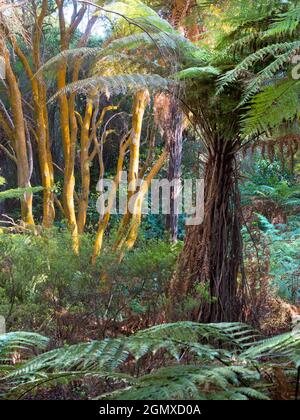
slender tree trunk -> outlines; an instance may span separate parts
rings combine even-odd
[[[227,322],[240,320],[240,309],[238,295],[238,284],[237,279],[242,257],[242,243],[241,239],[239,213],[237,208],[238,190],[236,181],[234,153],[228,147],[226,151],[220,150],[209,154],[206,166],[205,179],[204,218],[203,223],[188,229],[184,247],[178,262],[178,268],[172,280],[170,288],[170,301],[169,318],[173,320],[182,318],[186,319],[187,314],[179,310],[180,302],[190,294],[198,300],[199,304],[194,311],[189,314],[189,318],[203,322]]]
[[[18,186],[24,188],[30,187],[30,167],[28,155],[26,136],[25,122],[22,104],[22,98],[16,78],[11,66],[9,52],[3,45],[2,48],[4,55],[6,70],[6,80],[8,87],[8,91],[14,126],[14,143],[17,162]],[[33,197],[31,191],[25,194],[21,201],[21,206],[22,220],[28,224],[34,224],[32,209],[32,203]]]
[[[34,113],[36,124],[35,132],[37,141],[42,185],[44,189],[43,192],[43,226],[47,228],[52,226],[55,218],[54,197],[53,191],[54,183],[54,172],[53,165],[50,142],[48,116],[47,103],[46,84],[42,73],[35,77],[35,73],[41,68],[41,42],[43,23],[48,10],[48,0],[43,0],[41,4],[41,11],[39,15],[35,15],[35,21],[32,40],[32,59],[33,69],[28,58],[23,52],[15,40],[12,42],[15,53],[17,54],[22,64],[31,84],[33,97]]]
[[[64,179],[63,198],[64,210],[67,218],[74,242],[74,250],[78,249],[78,232],[74,200],[75,182],[74,169],[75,159],[76,137],[75,135],[71,135],[70,126],[70,120],[69,105],[67,97],[64,93],[59,99],[60,103],[60,114],[62,138],[63,142],[65,164],[64,173]],[[66,66],[64,63],[57,73],[57,82],[58,90],[63,89],[66,85]]]
[[[55,218],[54,195],[53,191],[54,185],[54,171],[51,150],[49,131],[46,85],[43,75],[35,77],[31,70],[27,59],[23,60],[26,69],[26,64],[28,68],[27,72],[32,84],[34,104],[34,110],[37,122],[37,129],[36,129],[38,141],[39,159],[42,183],[44,189],[43,194],[43,226],[47,228],[52,226]],[[34,69],[35,73],[41,68],[41,42],[44,19],[45,19],[48,9],[48,0],[42,0],[40,15],[35,17],[35,23],[33,35],[33,47],[32,54]]]
[[[94,250],[92,259],[92,263],[95,264],[98,256],[99,256],[102,248],[103,240],[105,232],[110,220],[111,212],[114,202],[116,193],[121,180],[125,154],[131,141],[126,137],[121,142],[118,161],[116,175],[114,179],[113,187],[110,193],[108,200],[108,204],[105,215],[99,220],[98,230],[97,233],[94,245]]]
[[[166,125],[165,136],[166,144],[168,144],[170,152],[168,174],[168,179],[172,184],[170,194],[171,192],[170,203],[170,213],[166,218],[166,229],[169,234],[171,242],[177,242],[178,236],[178,205],[177,198],[180,193],[179,188],[179,183],[181,176],[183,130],[183,121],[184,117],[179,105],[178,101],[175,97],[171,97],[170,99],[168,120]]]
[[[119,261],[121,261],[125,254],[125,252],[131,250],[134,246],[138,237],[138,234],[141,223],[142,217],[142,207],[145,196],[149,189],[151,183],[154,178],[159,172],[165,163],[169,154],[168,148],[164,149],[159,158],[155,163],[151,169],[151,170],[145,179],[140,189],[134,204],[134,210],[132,218],[130,224],[126,241],[123,249],[119,257]]]
[[[79,204],[77,222],[78,220],[78,233],[83,235],[86,222],[86,218],[88,206],[90,187],[90,161],[89,156],[90,138],[89,131],[90,133],[91,122],[93,114],[93,102],[91,99],[87,98],[86,110],[81,129],[81,151],[80,155],[81,171],[81,191]]]
[[[78,228],[74,198],[75,192],[75,167],[76,147],[78,128],[75,112],[76,108],[75,93],[71,93],[69,99],[66,94],[60,95],[60,122],[65,164],[64,173],[63,203],[64,211],[72,234],[74,251],[78,254],[79,248]],[[60,0],[56,0],[59,16],[61,43],[61,51],[65,51],[69,48],[72,37],[85,16],[87,9],[86,5],[81,5],[81,9],[77,9],[78,3],[73,1],[73,12],[70,23],[68,27],[66,25],[64,2]],[[77,47],[82,47],[86,45],[91,34],[92,29],[98,18],[98,15],[93,15],[88,21],[85,31],[78,42]],[[67,66],[65,61],[57,72],[57,86],[58,90],[65,89],[67,82]],[[76,82],[78,80],[81,63],[80,58],[75,60],[72,82]]]
[[[127,202],[129,203],[132,196],[137,192],[137,183],[139,175],[140,144],[142,129],[144,114],[149,101],[149,92],[146,90],[136,92],[134,99],[133,107],[132,126],[130,137],[130,159],[128,177],[128,193]],[[127,211],[122,220],[118,231],[116,243],[114,245],[114,250],[120,250],[126,241],[132,215],[128,207]]]

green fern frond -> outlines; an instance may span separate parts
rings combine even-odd
[[[87,47],[80,48],[76,48],[63,51],[58,54],[50,59],[44,64],[38,70],[34,77],[36,77],[42,73],[42,72],[46,72],[50,70],[53,71],[57,67],[63,62],[68,62],[66,63],[72,64],[76,58],[79,59],[83,59],[89,57],[93,57],[100,53],[104,49],[101,47],[93,47],[95,48]]]
[[[11,357],[14,353],[18,352],[27,353],[34,350],[45,350],[49,342],[49,339],[38,334],[33,333],[21,332],[13,332],[9,333],[0,335],[0,364],[6,363],[11,361]]]
[[[265,37],[269,37],[287,35],[293,35],[298,28],[299,30],[300,18],[300,8],[299,4],[297,5],[292,5],[290,9],[286,12],[281,14],[276,18],[274,23],[270,25],[270,29],[266,32]]]
[[[245,399],[252,398],[267,399],[267,396],[250,388],[240,388],[242,383],[246,380],[250,382],[258,378],[257,373],[238,367],[232,366],[228,367],[212,366],[211,367],[194,365],[182,365],[163,368],[157,370],[153,373],[140,377],[133,386],[104,395],[101,399],[124,400],[200,400],[219,399],[215,396],[224,397],[226,392],[226,399],[230,399],[238,392],[244,395]]]
[[[101,399],[156,399],[268,399],[267,393],[262,391],[262,378],[255,366],[262,358],[271,360],[275,358],[284,362],[293,361],[298,367],[299,359],[300,337],[299,332],[290,333],[254,343],[251,337],[252,329],[243,324],[200,324],[189,322],[181,322],[174,324],[162,324],[128,337],[123,337],[68,346],[47,352],[38,356],[7,374],[2,383],[11,388],[7,394],[9,398],[22,398],[38,389],[59,384],[67,384],[73,381],[78,381],[91,376],[100,380],[109,379],[118,385],[118,390],[98,397]],[[119,368],[133,359],[138,362],[143,356],[165,351],[171,356],[168,367],[156,369],[152,373],[134,377],[119,372]],[[231,351],[214,348],[211,343],[223,342]],[[182,358],[188,352],[193,359],[191,364],[182,364]]]
[[[7,199],[21,198],[27,193],[35,193],[39,192],[43,190],[43,187],[30,187],[26,188],[20,188],[12,189],[0,192],[0,201]]]
[[[242,360],[249,359],[254,360],[258,360],[264,357],[269,358],[281,358],[285,357],[292,360],[299,359],[300,351],[300,331],[295,331],[274,337],[267,340],[263,340],[256,343],[240,354],[239,359]]]
[[[214,67],[210,66],[205,66],[207,67],[194,67],[188,68],[179,72],[176,73],[171,77],[177,80],[196,79],[204,79],[208,77],[216,77],[220,75],[220,70]]]
[[[124,75],[108,76],[96,76],[81,80],[81,81],[71,83],[65,88],[57,92],[50,100],[51,103],[60,96],[69,93],[80,93],[87,94],[92,90],[96,90],[100,93],[108,93],[111,95],[125,94],[129,92],[133,93],[142,89],[148,89],[152,91],[161,91],[166,90],[173,86],[174,82],[166,79],[158,75],[136,74],[122,74]]]
[[[287,80],[282,83],[266,87],[251,100],[250,104],[250,108],[242,122],[242,127],[244,135],[250,135],[264,132],[280,125],[285,121],[291,121],[300,115],[300,105],[299,101],[300,89],[300,81]]]
[[[253,67],[256,63],[264,60],[267,56],[274,57],[279,55],[275,62],[270,64],[266,71],[271,77],[284,65],[288,63],[290,59],[294,55],[299,51],[300,47],[300,41],[295,41],[293,42],[286,42],[269,45],[266,47],[259,50],[247,57],[239,64],[232,70],[223,75],[219,79],[218,86],[220,92],[224,90],[227,86],[237,81],[241,76],[247,72],[252,71]]]

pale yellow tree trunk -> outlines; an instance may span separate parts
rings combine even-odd
[[[22,98],[16,78],[11,66],[9,52],[3,44],[0,47],[4,56],[6,72],[6,81],[8,88],[8,93],[14,126],[14,145],[17,163],[18,182],[18,186],[24,188],[30,187],[30,168],[28,156],[26,136],[25,120],[23,112],[22,102]],[[21,201],[21,206],[22,220],[27,224],[34,225],[34,221],[32,209],[32,192],[24,193],[24,196]]]
[[[41,68],[40,55],[40,42],[42,34],[42,26],[47,10],[48,4],[48,0],[43,0],[41,15],[35,17],[35,25],[33,33],[32,50],[32,58],[34,70],[32,70],[29,60],[15,41],[13,43],[14,50],[18,56],[26,72],[32,87],[32,95],[36,125],[35,131],[38,148],[41,177],[43,189],[43,226],[47,228],[52,226],[55,218],[54,197],[53,191],[54,185],[54,173],[49,134],[48,117],[46,91],[46,86],[44,78],[40,73],[36,78],[34,74]]]
[[[149,101],[149,93],[147,90],[143,90],[136,93],[134,98],[132,116],[132,127],[130,137],[130,159],[128,177],[128,194],[127,201],[129,204],[131,197],[137,192],[137,183],[139,175],[140,146],[140,144],[144,114]],[[116,243],[114,245],[113,249],[116,251],[121,249],[126,239],[132,215],[127,207],[127,211],[122,220],[118,231]]]
[[[113,187],[111,191],[108,199],[108,203],[105,214],[99,222],[99,224],[95,242],[93,256],[92,261],[95,265],[96,260],[100,253],[102,248],[104,234],[107,227],[109,223],[111,212],[114,202],[116,192],[121,181],[122,172],[125,155],[126,152],[130,143],[130,139],[126,138],[121,143],[118,161],[117,167],[117,171],[116,175],[114,179]]]
[[[142,209],[143,201],[149,189],[151,183],[154,178],[159,172],[167,160],[169,152],[165,149],[157,161],[154,165],[146,178],[142,184],[136,198],[134,205],[134,209],[127,235],[123,244],[122,248],[119,248],[120,252],[118,262],[121,262],[124,257],[126,252],[133,248],[136,242],[141,222]]]
[[[79,234],[83,234],[86,222],[86,220],[88,205],[90,189],[90,161],[89,157],[90,139],[90,134],[91,122],[93,114],[93,103],[92,99],[87,99],[85,114],[82,124],[81,131],[81,151],[80,155],[81,171],[81,190],[78,213],[77,222],[78,220],[78,230]]]

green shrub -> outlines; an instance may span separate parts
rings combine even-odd
[[[39,331],[52,336],[60,340],[69,339],[76,341],[84,337],[84,330],[94,336],[105,335],[112,324],[122,325],[126,321],[137,322],[142,313],[145,324],[152,318],[154,323],[164,302],[164,293],[166,284],[174,269],[180,245],[175,246],[159,241],[139,241],[138,248],[128,254],[121,265],[116,264],[109,242],[94,267],[91,263],[93,238],[90,234],[82,237],[79,257],[73,254],[70,234],[54,229],[43,233],[39,236],[13,235],[0,235],[0,314],[6,317],[8,328],[15,330],[26,330]]]

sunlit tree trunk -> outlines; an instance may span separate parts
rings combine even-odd
[[[6,77],[6,81],[8,88],[8,93],[14,127],[14,146],[17,164],[18,186],[24,188],[30,187],[30,166],[27,147],[25,121],[24,115],[23,113],[22,98],[16,78],[11,66],[9,52],[3,44],[0,47],[5,61]],[[33,225],[34,223],[32,208],[32,199],[33,201],[32,192],[24,193],[24,196],[21,201],[21,206],[22,220],[27,224]]]
[[[42,0],[40,15],[34,15],[35,20],[34,24],[32,40],[32,62],[34,69],[33,71],[28,57],[23,52],[15,40],[13,47],[21,62],[26,72],[32,87],[32,95],[36,125],[35,130],[39,156],[39,162],[43,192],[43,226],[47,228],[52,226],[55,218],[54,197],[53,191],[54,185],[54,173],[49,133],[46,84],[42,74],[35,76],[41,66],[41,41],[43,25],[48,9],[48,0]]]
[[[54,173],[49,132],[47,102],[46,84],[42,74],[41,74],[36,78],[31,78],[32,82],[34,101],[34,107],[37,123],[37,129],[39,156],[39,160],[42,182],[44,188],[43,197],[43,226],[47,228],[52,226],[55,218],[54,197],[53,189],[54,187]],[[41,68],[41,42],[43,23],[48,10],[48,0],[43,0],[42,3],[41,13],[36,18],[33,36],[33,63],[36,72]]]
[[[125,155],[126,152],[130,143],[130,139],[126,136],[122,142],[121,142],[118,161],[116,175],[114,179],[113,187],[110,193],[106,210],[105,214],[101,218],[99,222],[98,229],[95,241],[92,261],[95,265],[96,260],[100,253],[102,248],[103,241],[104,235],[110,220],[111,213],[115,198],[116,193],[119,185],[121,181],[123,167]]]
[[[132,196],[136,193],[138,184],[137,183],[139,175],[140,146],[140,144],[144,114],[149,101],[149,93],[147,90],[143,90],[136,93],[134,98],[132,116],[132,127],[130,135],[130,157],[128,177],[128,191],[127,202],[129,203]],[[128,207],[127,211],[122,220],[117,235],[117,240],[114,246],[114,250],[120,250],[125,242],[127,237],[132,215]]]
[[[133,207],[133,214],[130,223],[126,240],[120,253],[119,258],[119,262],[122,260],[126,252],[132,249],[137,241],[139,229],[141,224],[142,210],[143,202],[146,195],[150,187],[151,183],[155,176],[157,176],[159,172],[165,163],[168,157],[169,153],[168,149],[165,149],[160,156],[151,169],[149,173],[143,181]]]
[[[69,100],[66,94],[62,93],[59,97],[60,109],[60,122],[65,164],[64,172],[63,202],[65,217],[66,215],[73,240],[73,246],[75,253],[78,253],[79,247],[78,227],[76,213],[74,197],[75,191],[75,177],[74,173],[75,167],[76,147],[78,128],[77,126],[75,102],[75,93],[71,94]],[[61,42],[61,51],[68,50],[71,39],[82,20],[87,10],[86,5],[82,5],[77,11],[77,2],[73,2],[73,12],[70,24],[67,28],[66,25],[64,5],[64,1],[60,0],[55,0],[58,7]],[[67,86],[67,66],[64,61],[60,66],[57,72],[57,88],[61,91]],[[87,42],[91,33],[93,26],[97,20],[97,16],[92,16],[88,22],[86,30],[78,43],[77,47],[83,47]],[[72,77],[73,82],[77,81],[79,76],[79,71],[81,63],[80,60],[76,60]]]
[[[80,117],[81,133],[80,152],[81,174],[81,192],[79,198],[78,215],[77,219],[78,223],[78,228],[79,234],[83,234],[86,223],[90,189],[90,167],[97,154],[99,159],[100,173],[99,179],[103,179],[105,170],[103,160],[103,144],[107,134],[106,130],[103,132],[99,141],[97,136],[99,128],[101,127],[107,112],[109,111],[118,109],[118,106],[110,105],[103,108],[98,118],[99,108],[99,103],[100,99],[97,92],[90,92],[90,95],[86,103],[85,115],[82,121]],[[90,148],[93,143],[94,148],[90,154]]]
[[[83,234],[85,226],[88,206],[90,187],[90,161],[89,157],[90,139],[90,132],[91,124],[93,113],[93,103],[92,99],[87,99],[85,114],[82,124],[81,131],[81,149],[80,153],[81,175],[81,191],[78,212],[78,230],[79,234]]]

